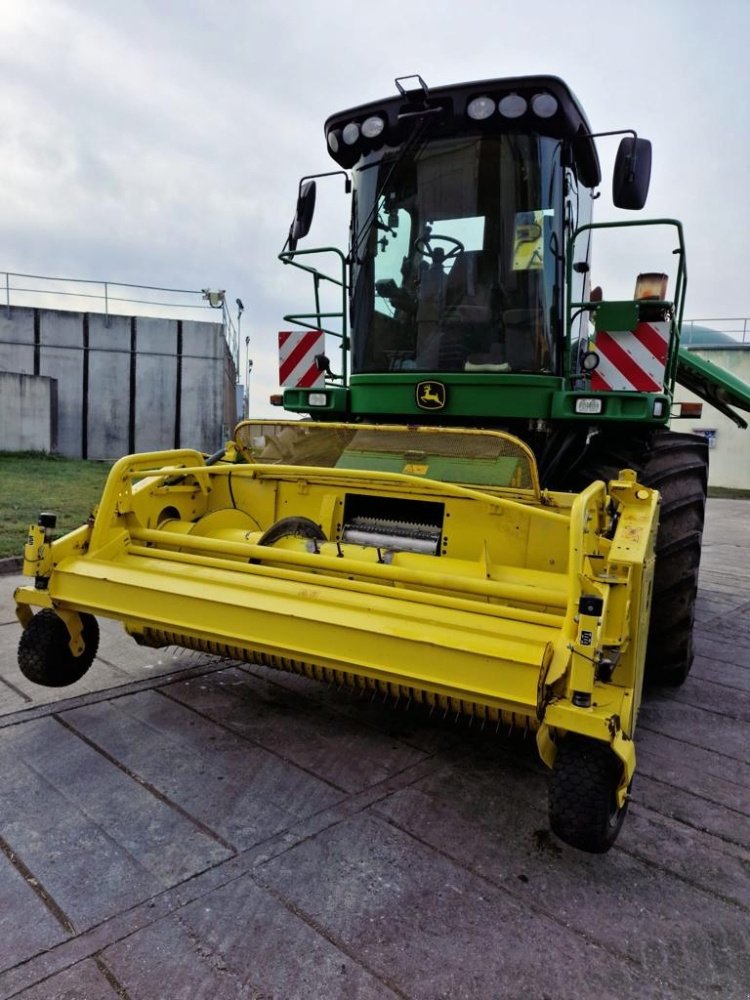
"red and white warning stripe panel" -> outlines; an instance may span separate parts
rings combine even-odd
[[[599,356],[599,364],[592,374],[591,388],[596,391],[619,390],[645,392],[659,392],[663,390],[664,374],[668,354],[670,327],[669,322],[639,322],[633,331],[597,331],[595,341],[595,349]]]
[[[319,370],[315,361],[316,355],[325,355],[325,339],[323,331],[313,330],[279,331],[279,375],[280,385],[285,388],[293,387],[302,388],[323,388],[325,383],[325,373]]]

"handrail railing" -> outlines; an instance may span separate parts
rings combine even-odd
[[[347,321],[347,298],[348,288],[346,278],[347,259],[343,252],[336,247],[323,247],[303,250],[283,251],[278,257],[284,264],[290,264],[310,274],[313,278],[315,302],[315,310],[311,312],[284,315],[284,321],[309,329],[319,330],[341,340],[341,355],[340,368],[342,385],[347,383],[348,326]],[[332,253],[338,257],[341,264],[341,280],[325,274],[317,269],[294,259],[299,256]],[[321,311],[320,298],[320,282],[328,282],[341,289],[341,311],[325,312]],[[323,326],[323,319],[338,319],[340,323],[340,331]]]
[[[674,386],[678,356],[677,348],[682,322],[687,282],[687,269],[685,257],[685,247],[682,224],[677,220],[670,218],[654,218],[647,219],[594,223],[589,223],[581,226],[572,233],[568,241],[566,281],[569,295],[573,284],[574,256],[574,246],[577,239],[587,232],[598,230],[627,229],[663,226],[675,228],[679,246],[673,251],[678,259],[675,288],[671,303],[660,303],[673,306],[670,336],[668,365],[665,370],[665,383],[672,392]],[[566,343],[566,364],[570,364],[570,350],[573,332],[573,325],[582,312],[594,313],[604,302],[590,299],[585,301],[568,301],[565,331]],[[571,380],[577,376],[574,372],[569,372]],[[661,304],[648,301],[649,306]]]
[[[741,344],[750,344],[750,317],[699,317],[683,320],[682,329],[691,329],[696,326],[705,327],[714,331],[725,334]]]

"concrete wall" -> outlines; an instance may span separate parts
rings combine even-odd
[[[30,451],[55,452],[57,445],[57,383],[54,379],[26,374],[0,371],[0,451]]]
[[[66,456],[108,460],[129,452],[188,446],[211,452],[219,448],[234,425],[236,410],[234,365],[219,324],[158,318],[110,316],[55,310],[15,307],[0,311],[0,371],[57,380],[57,451]],[[26,450],[25,429],[16,420],[14,433],[6,435],[4,450]]]
[[[127,317],[111,317],[109,328],[105,324],[105,318],[100,315],[88,315],[88,334],[89,354],[88,358],[87,447],[88,458],[121,455],[129,452],[130,369],[131,347],[131,319]]]
[[[714,431],[710,436],[709,467],[709,486],[750,490],[750,429],[740,429],[729,419],[704,401],[702,418],[698,419],[673,420],[671,426],[674,430],[702,433]],[[743,347],[714,347],[697,348],[692,351],[750,384],[750,345]],[[677,385],[675,395],[675,401],[701,402],[700,398]],[[750,424],[750,414],[739,412]]]

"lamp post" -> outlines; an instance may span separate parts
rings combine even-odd
[[[250,399],[249,394],[250,375],[253,368],[253,360],[247,357],[246,368],[246,381],[245,404],[245,417],[249,418]],[[246,337],[246,355],[249,348],[249,337]]]

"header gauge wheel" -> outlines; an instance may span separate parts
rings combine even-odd
[[[559,745],[549,788],[549,818],[552,831],[567,844],[589,853],[606,853],[615,842],[627,814],[628,802],[618,807],[616,793],[622,771],[622,764],[607,744],[590,738],[568,735]]]
[[[21,637],[18,649],[18,662],[20,670],[26,678],[36,684],[51,687],[63,687],[77,682],[88,670],[95,658],[99,642],[99,628],[96,618],[89,614],[81,613],[84,650],[79,656],[74,656],[70,649],[68,629],[60,617],[51,609],[44,609],[33,617]]]

